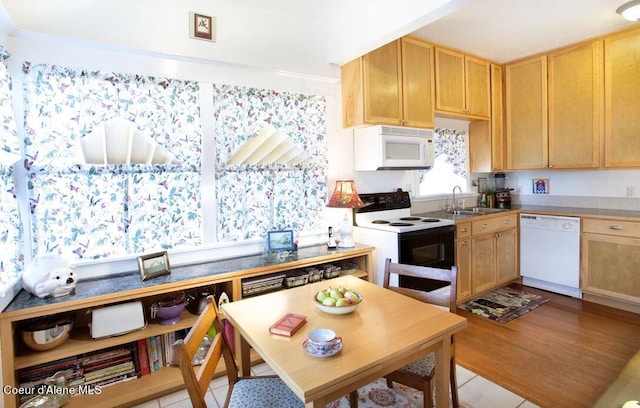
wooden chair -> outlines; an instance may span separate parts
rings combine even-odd
[[[297,407],[304,408],[304,404],[288,387],[283,381],[276,376],[239,377],[238,369],[226,339],[213,296],[208,296],[207,305],[187,335],[185,339],[176,341],[173,346],[176,360],[182,373],[193,408],[206,408],[205,395],[221,357],[224,358],[229,385],[224,407],[242,407],[253,408],[274,406],[274,395],[278,400],[278,406]],[[192,360],[198,349],[202,340],[213,324],[216,330],[216,334],[201,366],[192,366]]]
[[[457,269],[454,265],[451,270],[393,263],[387,257],[385,265],[383,287],[428,303],[443,307],[447,307],[450,312],[455,313],[456,309],[457,289]],[[386,376],[387,384],[391,388],[393,381],[424,391],[424,408],[433,408],[433,385],[432,381],[434,376],[435,354],[432,353],[422,358],[417,360]],[[392,274],[400,276],[410,276],[446,282],[450,283],[448,291],[437,290],[432,292],[427,292],[394,286],[390,286],[390,278]],[[457,389],[455,354],[455,350],[452,337],[452,357],[450,363],[450,378],[453,408],[459,408]]]

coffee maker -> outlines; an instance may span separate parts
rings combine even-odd
[[[495,207],[503,209],[511,209],[511,199],[510,190],[507,186],[507,178],[505,173],[499,172],[494,174],[495,188]]]

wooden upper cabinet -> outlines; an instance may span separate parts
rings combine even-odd
[[[379,124],[397,125],[424,128],[434,128],[434,107],[433,50],[430,44],[409,37],[405,37],[383,46],[341,67],[343,116],[343,126],[347,128],[355,126]]]
[[[506,121],[506,149],[507,169],[513,170],[546,168],[548,164],[547,93],[547,61],[546,56],[541,56],[506,65],[505,70],[505,99]]]
[[[399,125],[402,117],[402,89],[400,44],[397,40],[366,54],[363,58],[364,92],[364,113],[366,122]]]
[[[435,47],[436,110],[448,114],[486,118],[490,117],[490,73],[488,61],[469,56],[446,48]]]
[[[640,167],[640,123],[638,112],[640,112],[640,30],[635,29],[606,37],[604,42],[605,64],[605,122],[604,163],[605,167]]]
[[[504,170],[504,114],[503,91],[503,71],[501,65],[491,64],[490,69],[491,109],[491,117],[489,121],[485,120],[477,120],[469,122],[469,148],[470,172],[487,172]]]
[[[502,66],[495,64],[491,64],[491,119],[490,123],[491,129],[491,167],[493,171],[500,171],[505,169],[504,160],[505,141],[504,126],[504,111],[503,88],[503,73]]]
[[[464,114],[466,109],[464,88],[465,84],[464,73],[464,54],[460,53],[440,47],[435,47],[435,68],[436,90],[436,109],[449,112]]]
[[[412,127],[432,128],[435,126],[434,119],[434,101],[435,97],[433,48],[430,44],[404,36],[401,40],[402,52],[402,70],[403,108],[403,124]]]
[[[467,114],[477,116],[486,117],[490,117],[491,111],[490,86],[490,64],[488,61],[469,56],[465,56],[465,97]]]
[[[595,41],[548,55],[548,118],[549,156],[548,167],[553,168],[596,168],[600,166],[600,148],[603,98],[602,91],[603,84],[602,41]]]

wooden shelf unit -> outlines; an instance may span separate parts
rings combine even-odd
[[[111,293],[107,288],[93,296],[76,295],[58,299],[38,299],[24,292],[20,293],[0,316],[0,344],[2,348],[2,374],[4,386],[18,388],[17,370],[57,360],[191,327],[198,317],[186,311],[182,313],[183,320],[174,325],[165,326],[149,319],[146,328],[123,335],[100,339],[91,338],[87,326],[75,326],[68,341],[51,350],[38,352],[29,350],[19,338],[19,326],[33,319],[63,312],[82,314],[93,308],[129,301],[140,300],[146,305],[160,296],[191,289],[205,289],[214,284],[221,284],[227,292],[231,292],[233,299],[242,299],[241,280],[246,278],[293,270],[305,267],[349,260],[358,265],[354,276],[368,280],[373,266],[373,247],[358,245],[354,248],[328,251],[325,246],[301,248],[296,256],[282,262],[267,262],[259,255],[212,262],[193,266],[174,268],[168,277],[157,278],[157,284],[146,282],[139,283],[139,277],[113,277],[114,288]],[[70,408],[90,406],[95,407],[124,407],[134,405],[185,388],[179,369],[175,367],[164,367],[158,371],[127,382],[121,383],[102,389],[100,394],[75,395],[66,406]],[[4,392],[4,407],[19,407],[19,396]],[[92,282],[84,282],[78,285],[77,290],[91,291]],[[216,371],[220,376],[225,374],[224,363]],[[240,336],[235,335],[236,350],[239,350]],[[252,363],[260,361],[254,352],[251,358]],[[130,287],[122,284],[123,279],[133,283]],[[147,306],[144,314],[148,314]],[[104,279],[100,284],[104,286]]]

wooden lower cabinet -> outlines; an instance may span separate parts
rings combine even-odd
[[[471,241],[468,234],[460,236],[460,230],[468,229],[470,232],[470,224],[456,225],[457,234],[456,237],[456,245],[455,254],[458,280],[457,283],[457,298],[460,299],[468,298],[472,295],[471,266]]]
[[[491,290],[517,279],[519,278],[518,257],[517,217],[513,214],[487,219],[475,218],[473,223],[467,222],[457,225],[457,231],[464,225],[471,225],[471,236],[461,238],[456,235],[456,264],[458,268],[458,302],[463,301],[471,297]]]
[[[626,303],[634,307],[629,310],[637,310],[640,305],[640,276],[638,268],[640,264],[640,222],[596,219],[584,219],[583,223],[582,246],[582,289],[586,299],[591,295]]]
[[[492,235],[484,235],[486,236],[474,237],[472,240],[472,290],[473,294],[484,292],[496,287],[496,266],[497,264],[495,255],[496,251],[496,238]]]
[[[518,258],[518,239],[517,228],[510,228],[512,229],[504,230],[497,234],[496,239],[496,283],[499,285],[513,281],[519,277],[518,268]]]
[[[124,276],[92,282],[81,282],[76,289],[77,295],[52,300],[35,298],[25,292],[20,292],[13,302],[0,315],[0,343],[2,350],[2,378],[5,391],[0,407],[19,407],[19,382],[18,371],[23,369],[38,370],[52,362],[114,347],[125,346],[139,340],[187,329],[196,321],[197,317],[186,311],[182,313],[183,320],[173,325],[162,325],[148,317],[149,307],[153,302],[173,294],[202,290],[209,292],[213,284],[239,300],[242,296],[242,280],[324,264],[339,264],[346,262],[357,265],[352,275],[368,280],[373,268],[373,247],[358,245],[352,249],[328,251],[325,245],[301,248],[294,260],[277,264],[270,262],[266,264],[260,255],[220,261],[197,265],[172,268],[170,283],[149,286],[147,282],[141,283],[138,276],[128,277]],[[132,406],[184,388],[184,383],[179,368],[166,366],[155,372],[101,389],[100,393],[74,395],[66,407],[98,407],[111,408]],[[90,336],[85,317],[81,320],[91,309],[131,301],[142,301],[148,324],[142,329],[119,336],[95,339]],[[22,326],[42,317],[59,313],[75,313],[76,322],[69,339],[55,348],[47,351],[31,351],[20,340],[19,331]],[[215,371],[221,375],[226,373],[223,361]],[[236,334],[234,343],[239,350],[240,337]],[[252,352],[252,361],[258,361],[258,355]],[[93,294],[83,297],[82,291]]]

